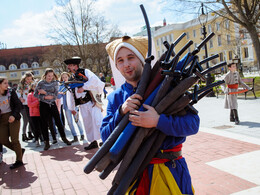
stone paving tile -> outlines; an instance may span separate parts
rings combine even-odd
[[[24,158],[25,166],[15,170],[10,170],[9,165],[15,161],[14,157],[8,157],[4,158],[4,162],[0,164],[0,195],[9,194],[55,194],[98,195],[102,195],[107,193],[111,186],[112,181],[116,171],[113,171],[106,180],[101,180],[98,176],[100,172],[94,171],[88,175],[83,172],[84,167],[97,150],[85,152],[82,145],[74,145],[74,146],[39,152],[25,153]],[[210,166],[205,163],[217,160],[253,151],[260,150],[260,146],[224,137],[203,132],[200,132],[196,135],[188,137],[183,149],[183,155],[187,160],[196,194],[203,195],[208,195],[217,194],[226,195],[252,188],[258,186],[255,184]]]

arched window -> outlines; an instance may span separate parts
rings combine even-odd
[[[38,68],[39,67],[39,63],[37,62],[33,62],[31,66],[33,68]]]
[[[16,70],[17,68],[18,67],[14,64],[12,64],[9,66],[9,70]]]
[[[5,71],[6,69],[4,65],[0,65],[0,71]]]
[[[43,67],[49,67],[50,65],[50,63],[48,61],[44,61],[42,64]]]
[[[23,63],[20,65],[20,69],[27,69],[28,67],[29,66],[25,63]]]

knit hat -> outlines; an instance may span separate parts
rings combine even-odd
[[[115,63],[115,59],[118,52],[120,48],[125,47],[129,49],[136,54],[136,55],[141,61],[144,65],[144,61],[146,57],[146,54],[148,50],[148,39],[145,37],[134,37],[124,36],[124,37],[117,39],[113,41],[106,46],[106,49],[109,55],[110,64],[116,87],[117,88],[119,88],[125,81],[125,79],[121,74],[117,68]]]
[[[125,47],[129,49],[134,52],[139,59],[144,63],[148,49],[148,41],[147,37],[133,37],[125,36],[123,37],[115,40],[110,43],[106,46],[106,49],[109,55],[115,63],[116,56],[121,47]]]

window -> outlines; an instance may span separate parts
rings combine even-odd
[[[47,67],[51,65],[50,64],[48,61],[44,61],[42,64],[43,67]]]
[[[35,76],[40,75],[39,70],[33,70],[34,77]]]
[[[220,62],[224,61],[223,60],[223,53],[221,53],[219,54]]]
[[[173,34],[170,34],[170,41],[172,44],[173,40]]]
[[[197,47],[197,43],[194,44],[194,49],[198,48]]]
[[[189,32],[186,32],[187,39],[189,39]]]
[[[230,35],[227,35],[227,43],[228,45],[232,42],[231,41]]]
[[[157,46],[159,46],[159,39],[157,39]]]
[[[27,71],[22,71],[22,77],[26,72]]]
[[[33,62],[31,66],[33,68],[38,68],[39,67],[39,63],[37,62]]]
[[[17,73],[16,72],[12,72],[11,74],[10,72],[10,77],[12,78],[16,78],[17,77]]]
[[[6,77],[6,73],[0,73],[0,76]]]
[[[249,57],[248,48],[249,47],[245,47],[244,50],[244,57],[247,58]]]
[[[163,44],[163,37],[161,37],[161,44]]]
[[[200,31],[200,35],[203,35],[203,28],[201,26]]]
[[[160,51],[158,51],[158,58],[160,58]]]
[[[60,74],[61,72],[62,71],[58,68],[55,68],[54,71],[56,74]]]
[[[4,65],[0,65],[0,71],[5,71],[6,69]]]
[[[12,64],[9,66],[9,70],[16,70],[17,68],[18,67],[14,64]]]
[[[229,51],[229,60],[232,60],[232,51]]]
[[[216,31],[219,31],[220,29],[220,23],[216,23]]]
[[[221,40],[221,35],[218,35],[218,46],[221,46],[222,45]]]
[[[230,21],[229,20],[225,20],[225,28],[228,29],[230,28]]]
[[[213,40],[211,38],[209,41],[209,47],[212,48],[213,48]]]
[[[196,37],[196,30],[193,30],[193,37]]]
[[[23,63],[20,65],[20,69],[27,69],[28,67],[29,66],[25,63]]]
[[[211,24],[208,24],[208,32],[211,33],[212,31],[212,29]]]

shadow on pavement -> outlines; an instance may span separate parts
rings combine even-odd
[[[248,127],[249,128],[260,128],[260,123],[257,122],[243,121],[239,123],[239,125]]]
[[[41,156],[51,156],[50,158],[53,160],[61,161],[65,161],[69,160],[70,161],[77,162],[82,161],[85,156],[85,154],[84,149],[82,145],[72,145],[74,146],[60,148],[44,151],[42,151],[40,152]]]
[[[24,189],[30,187],[32,183],[36,181],[38,177],[32,172],[26,170],[26,169],[24,166],[20,167],[19,168],[14,170],[10,170],[9,165],[4,162],[3,161],[0,165],[0,178],[1,178],[0,182],[0,186],[5,186],[2,188],[11,189]]]

